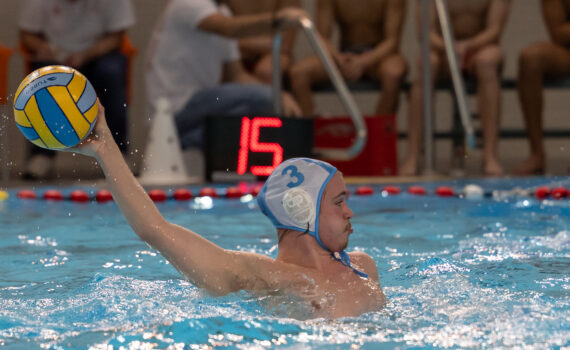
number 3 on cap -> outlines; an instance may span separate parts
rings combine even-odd
[[[296,180],[297,181],[292,181],[287,184],[287,187],[292,188],[296,187],[300,185],[304,182],[304,175],[300,172],[299,172],[297,167],[293,165],[290,165],[283,170],[281,174],[282,175],[288,174],[291,178],[295,178]]]

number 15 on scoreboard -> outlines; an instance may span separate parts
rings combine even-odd
[[[250,170],[253,175],[260,176],[267,176],[271,174],[272,170],[282,162],[283,158],[283,149],[281,145],[277,143],[263,143],[259,142],[260,130],[263,127],[281,128],[282,124],[281,119],[273,117],[255,117],[251,119],[247,117],[243,117],[241,122],[240,141],[240,147],[238,156],[237,173],[242,175],[247,172],[249,152],[273,153],[273,160],[271,166],[251,166]]]

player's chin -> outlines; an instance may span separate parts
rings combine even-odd
[[[348,236],[347,236],[345,241],[341,244],[340,243],[340,247],[339,251],[345,250],[348,246],[349,241]]]
[[[335,252],[339,252],[346,249],[348,246],[348,236],[344,241],[339,240],[334,244],[329,245],[328,247],[331,251]]]

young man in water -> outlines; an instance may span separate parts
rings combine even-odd
[[[372,258],[366,254],[359,252],[345,253],[349,236],[353,231],[350,221],[353,215],[346,202],[347,190],[341,174],[328,163],[306,158],[299,158],[286,161],[276,168],[258,195],[259,206],[277,228],[279,253],[276,259],[254,253],[226,250],[190,230],[166,221],[128,168],[106,124],[103,107],[99,104],[98,120],[94,132],[80,146],[69,150],[97,159],[107,179],[107,184],[122,212],[137,235],[167,258],[189,281],[215,295],[222,295],[243,290],[259,294],[270,294],[298,298],[304,302],[305,318],[319,317],[332,318],[356,316],[366,312],[378,310],[385,304],[386,298],[380,286],[377,268]]]
[[[455,36],[455,51],[459,67],[464,73],[477,79],[478,83],[478,109],[481,119],[484,142],[484,174],[496,176],[504,174],[498,158],[498,134],[501,100],[500,72],[503,59],[503,54],[499,44],[500,38],[507,20],[510,7],[510,0],[455,0],[447,2],[451,25]],[[422,132],[424,120],[423,111],[423,71],[420,56],[418,64],[420,68],[411,88],[408,123],[408,139],[405,160],[400,169],[400,174],[407,176],[416,175],[421,146]],[[432,87],[438,79],[450,77],[443,38],[435,13],[435,5],[431,5],[432,11],[430,40],[431,48],[430,54],[432,78]],[[416,18],[419,28],[421,28],[421,3],[416,4]]]

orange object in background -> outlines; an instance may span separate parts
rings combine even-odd
[[[396,176],[398,172],[397,165],[397,130],[395,122],[395,115],[384,115],[380,116],[368,116],[364,117],[368,132],[367,141],[361,153],[354,159],[347,161],[338,161],[323,159],[336,167],[346,176]],[[315,118],[314,123],[314,148],[347,148],[353,144],[355,137],[355,129],[350,117],[335,117],[333,118]]]
[[[8,76],[7,78],[9,60],[13,50],[5,47],[0,44],[0,104],[7,104],[7,100],[8,96],[7,94],[7,90]]]

